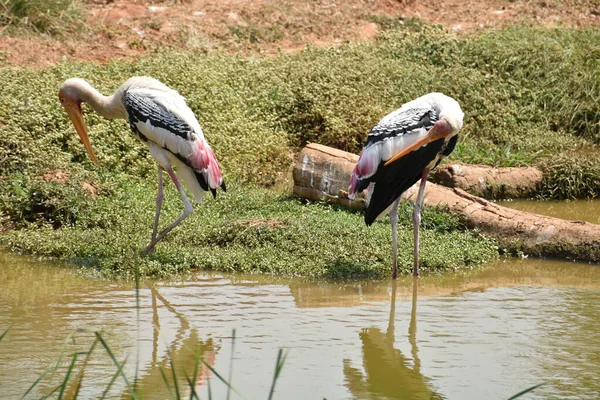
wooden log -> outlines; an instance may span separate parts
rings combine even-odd
[[[293,192],[300,197],[314,201],[325,200],[354,209],[362,209],[365,203],[364,194],[359,195],[356,200],[349,200],[347,194],[349,180],[352,170],[358,159],[357,155],[323,145],[311,143],[303,149],[297,159],[293,172],[294,187]]]
[[[533,256],[553,257],[585,261],[600,262],[600,225],[577,221],[570,221],[509,209],[468,193],[462,189],[445,187],[429,182],[426,187],[424,204],[434,206],[446,204],[450,212],[456,213],[466,225],[496,239],[501,247],[513,251],[517,250]],[[365,202],[363,193],[354,201],[347,199],[347,190],[350,174],[359,156],[317,144],[308,144],[299,155],[293,172],[294,184],[294,193],[300,197],[315,201],[324,200],[355,209],[363,207]],[[411,200],[416,197],[417,183],[402,196]]]
[[[541,187],[543,178],[542,171],[535,167],[519,167],[497,168],[480,165],[471,165],[460,163],[439,165],[432,175],[432,181],[436,182],[448,187],[462,189],[471,194],[488,199],[499,199],[532,198],[538,193]]]

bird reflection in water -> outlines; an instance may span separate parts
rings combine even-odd
[[[422,399],[443,399],[443,396],[433,391],[430,387],[429,379],[421,374],[416,337],[417,301],[418,279],[414,279],[413,283],[411,315],[408,333],[412,359],[403,355],[401,351],[394,348],[395,334],[395,316],[396,280],[392,281],[392,290],[391,303],[388,327],[385,333],[378,328],[374,327],[363,329],[359,334],[362,344],[364,374],[360,369],[352,367],[348,359],[343,360],[346,385],[352,394],[359,398]]]
[[[173,376],[177,376],[179,388],[184,388],[188,396],[191,388],[186,380],[187,375],[195,384],[195,388],[207,384],[210,372],[207,366],[199,360],[203,360],[208,364],[214,367],[216,354],[219,349],[213,342],[212,338],[202,341],[196,329],[192,328],[184,315],[179,312],[154,286],[150,288],[152,296],[153,324],[153,338],[152,361],[148,367],[136,381],[137,394],[145,399],[162,399],[170,397],[163,376],[169,381],[169,385],[173,387]],[[180,322],[175,338],[169,343],[164,355],[159,359],[159,335],[160,331],[159,302],[169,311],[175,315]],[[195,369],[197,372],[196,377],[192,376]],[[172,372],[175,367],[175,374]]]

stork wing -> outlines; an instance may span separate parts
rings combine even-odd
[[[203,190],[213,190],[220,186],[224,186],[219,165],[212,149],[205,140],[199,125],[193,114],[182,97],[175,93],[176,99],[159,99],[155,96],[149,96],[147,91],[129,90],[124,95],[124,102],[132,131],[138,135],[142,141],[150,141],[168,151],[187,166],[193,169]],[[176,104],[179,110],[173,109]],[[169,108],[165,108],[165,104],[169,104]]]
[[[384,162],[401,152],[420,138],[425,136],[439,118],[434,108],[423,106],[407,108],[401,108],[387,115],[370,131],[358,161],[352,173],[349,188],[349,197],[352,198],[367,187],[369,183],[374,181],[374,177],[383,166]]]
[[[415,107],[406,109],[401,108],[387,115],[374,127],[370,131],[364,146],[366,148],[370,146],[390,139],[394,139],[419,132],[423,129],[427,131],[431,128],[438,119],[438,115],[432,107]]]

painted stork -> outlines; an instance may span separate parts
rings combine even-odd
[[[182,181],[199,204],[202,200],[204,192],[210,190],[215,198],[217,188],[226,189],[216,156],[204,137],[203,132],[193,112],[188,106],[183,96],[154,78],[146,77],[134,77],[127,80],[112,96],[104,96],[83,79],[73,78],[66,80],[61,86],[59,92],[59,101],[67,112],[88,153],[94,162],[99,163],[91,147],[83,117],[81,103],[86,103],[98,114],[109,119],[123,118],[128,120],[131,130],[148,148],[151,155],[158,164],[158,190],[154,223],[151,239],[144,252],[150,252],[159,241],[184,219],[193,212],[193,208],[180,183]],[[160,212],[163,200],[163,170],[168,173],[176,187],[184,204],[183,213],[162,231],[157,234]]]
[[[368,186],[367,203],[364,219],[367,226],[389,212],[392,229],[393,253],[392,278],[397,279],[397,244],[398,206],[401,195],[421,178],[419,190],[413,213],[414,245],[414,254],[413,275],[418,276],[420,210],[424,199],[424,189],[429,172],[446,156],[452,152],[458,139],[457,134],[462,127],[464,115],[458,102],[452,98],[440,93],[430,93],[405,104],[385,117],[370,131],[358,161],[352,173],[349,185],[349,198],[353,198]]]

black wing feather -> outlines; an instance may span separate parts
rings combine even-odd
[[[384,140],[409,133],[416,130],[423,128],[428,131],[435,123],[438,119],[438,115],[433,108],[418,107],[420,108],[410,108],[397,115],[397,117],[379,124],[372,128],[368,135],[367,139],[364,146],[365,147]]]
[[[129,121],[131,130],[140,137],[143,142],[149,140],[136,128],[136,123],[140,122],[144,123],[149,120],[153,126],[164,129],[186,140],[195,140],[194,130],[191,126],[166,110],[150,98],[138,95],[127,91],[124,96],[124,104],[129,117]],[[179,154],[174,153],[168,149],[163,147],[166,150],[170,152],[185,165],[192,169],[199,184],[203,190],[208,191],[210,190],[213,196],[216,197],[216,190],[209,187],[207,180],[203,172],[195,170],[189,160]],[[225,190],[225,183],[220,186]]]
[[[195,137],[193,128],[176,116],[166,110],[151,98],[127,91],[124,95],[124,102],[125,108],[128,114],[131,129],[138,135],[143,136],[134,125],[139,122],[146,123],[149,119],[153,126],[164,129],[186,140],[195,140]],[[145,136],[143,140],[149,140]]]
[[[371,225],[377,217],[395,201],[399,196],[413,185],[420,179],[422,172],[427,166],[444,148],[444,139],[440,139],[424,146],[406,155],[386,167],[382,161],[376,173],[370,181],[375,182],[375,188],[365,212],[365,221],[366,225]]]

